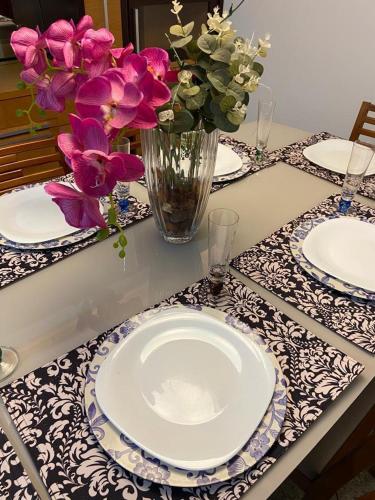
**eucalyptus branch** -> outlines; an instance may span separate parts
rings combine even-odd
[[[183,69],[184,65],[184,63],[179,56],[175,48],[173,47],[172,42],[168,34],[166,32],[165,35],[170,45],[170,47],[173,51],[176,58],[180,67],[180,69]]]

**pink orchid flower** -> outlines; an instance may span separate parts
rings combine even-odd
[[[62,133],[58,135],[57,140],[59,148],[63,153],[69,165],[74,151],[84,152],[85,150],[96,149],[108,153],[109,149],[108,143],[109,141],[100,122],[93,118],[86,118],[82,119],[78,116],[74,114],[69,114],[69,119],[73,133]]]
[[[29,28],[23,27],[11,33],[10,42],[13,50],[18,60],[24,65],[26,69],[30,68],[34,68],[37,73],[42,73],[47,66],[44,49],[46,46],[46,42],[44,37],[40,32],[38,28],[35,30]]]
[[[95,150],[87,150],[82,153],[78,151],[73,152],[71,163],[76,184],[83,192],[90,196],[97,197],[105,196],[111,193],[118,181],[131,181],[139,179],[144,174],[144,166],[141,160],[137,157],[133,155],[122,153],[112,153],[108,155],[101,151]]]
[[[73,134],[58,134],[58,145],[68,159],[73,171],[76,184],[87,195],[96,197],[108,195],[113,189],[117,181],[133,181],[138,179],[144,174],[144,164],[135,156],[130,154],[110,152],[109,140],[101,124],[95,118],[87,118],[81,119],[74,115],[70,115]]]
[[[51,24],[45,35],[47,44],[56,64],[60,66],[63,65],[68,68],[75,66],[80,67],[80,58],[81,58],[79,42],[83,37],[87,31],[93,27],[93,21],[91,16],[85,15],[79,22],[76,27],[74,21],[59,20]]]
[[[36,101],[39,106],[44,109],[60,112],[64,110],[65,104],[65,99],[73,96],[76,85],[75,74],[68,72],[58,72],[51,77],[49,74],[39,75],[34,68],[29,68],[29,69],[22,71],[20,76],[27,84],[35,84],[37,91]]]
[[[124,60],[127,56],[134,52],[134,47],[132,43],[131,42],[123,48],[115,48],[110,50],[111,55],[114,59],[116,63],[116,66],[121,67]]]
[[[135,84],[125,82],[118,71],[110,69],[101,76],[90,79],[80,87],[75,100],[76,108],[82,117],[93,117],[105,123],[107,133],[112,128],[121,129],[130,123],[136,117],[138,108],[143,98],[143,94]]]
[[[81,42],[82,51],[82,55],[84,59],[84,68],[87,72],[90,78],[102,75],[105,71],[111,67],[112,63],[112,56],[110,51],[114,41],[114,37],[112,33],[106,29],[103,28],[96,31],[91,29],[86,32]]]
[[[163,49],[155,47],[150,47],[142,50],[138,55],[145,57],[147,61],[147,68],[153,75],[157,79],[164,81],[167,71],[168,73],[170,62],[168,53]]]
[[[155,112],[155,108],[161,106],[170,100],[171,96],[171,92],[167,85],[156,77],[158,74],[162,74],[162,70],[159,68],[152,72],[149,70],[151,66],[149,64],[151,60],[148,61],[146,57],[136,54],[130,54],[123,60],[121,68],[107,70],[106,74],[116,73],[121,75],[124,82],[129,82],[135,84],[139,88],[143,95],[143,99],[139,106],[136,117],[129,123],[129,127],[146,129],[155,127],[157,124],[157,117]]]
[[[44,189],[48,194],[52,196],[52,200],[59,206],[65,217],[66,222],[70,225],[77,228],[106,227],[106,223],[104,218],[100,211],[100,207],[99,200],[89,196],[84,193],[66,185],[55,182],[51,182],[46,185]]]

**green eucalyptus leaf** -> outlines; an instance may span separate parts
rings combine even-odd
[[[186,100],[186,105],[187,109],[191,110],[195,110],[199,109],[204,105],[206,98],[207,94],[203,91],[199,91],[199,93],[192,97]]]
[[[226,114],[221,111],[219,103],[215,101],[211,101],[211,111],[213,115],[213,122],[216,127],[225,132],[235,132],[239,127],[230,122],[226,116]]]
[[[113,244],[113,248],[117,249],[119,246],[118,240],[117,242],[116,240]]]
[[[214,53],[210,55],[211,59],[228,64],[230,63],[231,55],[231,53],[227,50],[223,48],[217,48]]]
[[[19,81],[16,85],[17,89],[22,90],[26,88],[26,86],[25,82],[21,81]]]
[[[227,120],[228,119],[233,125],[237,125],[238,126],[244,121],[245,117],[243,114],[235,111],[230,111],[226,113]]]
[[[216,125],[212,122],[207,120],[203,120],[203,125],[206,132],[206,133],[210,133],[217,129]]]
[[[226,94],[236,98],[236,101],[238,101],[242,102],[245,96],[245,92],[239,84],[233,81],[231,81],[228,86]]]
[[[105,239],[109,236],[109,229],[107,228],[100,228],[96,234],[96,239],[99,241],[101,241]]]
[[[115,208],[110,207],[108,210],[108,224],[110,225],[114,225],[116,224],[117,216]]]
[[[262,76],[264,69],[263,65],[257,62],[254,62],[252,66],[252,69],[260,76]]]
[[[161,128],[166,131],[170,132],[179,133],[191,130],[194,125],[194,118],[192,114],[186,109],[182,109],[181,111],[175,112],[173,121],[169,122],[169,124],[160,124]]]
[[[223,97],[223,98],[220,102],[220,108],[223,113],[225,113],[232,109],[235,105],[236,103],[236,99],[235,97],[230,95],[227,95]]]
[[[189,36],[194,28],[194,21],[191,21],[183,27],[184,35],[185,36]]]
[[[206,79],[206,73],[204,69],[197,65],[188,65],[183,68],[191,72],[192,74],[201,81],[204,82]]]
[[[215,89],[222,93],[224,93],[227,91],[227,87],[229,84],[231,80],[231,76],[228,70],[226,69],[219,69],[214,71],[210,72],[207,73],[207,77],[210,82]]]
[[[40,108],[39,107],[37,111],[38,113],[41,117],[45,117],[46,115],[46,111],[44,109]]]
[[[211,61],[208,55],[207,54],[203,54],[201,53],[197,59],[197,65],[205,70],[207,70],[209,69],[211,65]]]
[[[24,110],[20,109],[16,109],[15,113],[16,117],[22,117],[24,113]]]
[[[201,52],[197,44],[196,40],[192,39],[186,46],[185,49],[188,53],[189,57],[196,60],[197,58]]]
[[[124,249],[121,249],[119,253],[119,257],[122,259],[124,259],[126,255],[126,253]]]
[[[181,48],[187,45],[192,39],[193,38],[192,35],[189,35],[189,36],[176,40],[171,43],[171,47],[177,48]]]
[[[169,30],[170,34],[180,37],[184,37],[185,35],[184,31],[181,25],[177,24],[176,25],[172,25]]]
[[[217,44],[217,41],[216,36],[207,33],[203,34],[198,38],[197,43],[198,47],[205,53],[210,54],[214,52],[216,48]]]
[[[197,95],[200,91],[200,90],[199,86],[195,85],[193,86],[188,88],[184,88],[183,90],[183,94],[185,98],[187,96],[189,97]]]

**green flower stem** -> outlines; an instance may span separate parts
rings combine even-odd
[[[126,254],[125,252],[125,248],[127,244],[127,240],[123,229],[120,224],[118,219],[118,215],[115,202],[112,193],[109,194],[110,205],[110,209],[113,215],[114,213],[115,215],[115,220],[109,225],[112,225],[117,228],[119,232],[119,236],[116,242],[113,244],[114,248],[119,248],[120,246],[119,256],[124,259],[125,259]]]
[[[170,45],[170,47],[173,51],[177,60],[178,63],[180,67],[180,69],[183,69],[184,65],[184,63],[179,56],[176,50],[172,45],[172,42],[168,34],[166,32],[165,35]]]

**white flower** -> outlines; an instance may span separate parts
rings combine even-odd
[[[185,70],[183,70],[178,73],[178,79],[180,83],[185,84],[189,84],[191,80],[193,75],[191,71]]]
[[[250,73],[251,71],[250,65],[246,65],[240,64],[239,67],[239,72],[241,75],[245,75]]]
[[[243,40],[239,39],[234,42],[235,48],[235,50],[231,58],[233,60],[237,60],[242,56],[248,56],[253,59],[258,53],[258,48],[253,46],[252,43],[252,38],[250,41],[249,39]]]
[[[171,9],[171,12],[176,15],[178,15],[181,10],[182,10],[183,6],[178,0],[172,0],[173,9]]]
[[[244,90],[247,92],[254,92],[257,88],[259,84],[260,77],[253,74],[252,74],[249,79],[243,86],[243,90]]]
[[[217,5],[214,9],[214,14],[208,13],[208,17],[207,24],[210,30],[216,31],[220,34],[226,32],[231,31],[231,26],[233,22],[224,20],[228,17],[228,12],[224,11],[222,17],[219,13],[219,8]]]
[[[244,78],[240,75],[242,74],[238,74],[234,77],[234,81],[239,84],[242,85],[244,82]]]
[[[170,110],[167,110],[159,112],[158,117],[160,122],[170,121],[174,119],[174,113],[172,109],[168,109]]]
[[[247,110],[247,106],[239,101],[238,100],[232,110],[233,112],[238,113],[243,116],[245,116]]]
[[[264,39],[259,38],[258,41],[259,46],[258,50],[258,54],[262,57],[266,57],[269,49],[271,48],[271,44],[269,40],[270,40],[271,36],[270,34],[266,34],[264,38]]]

